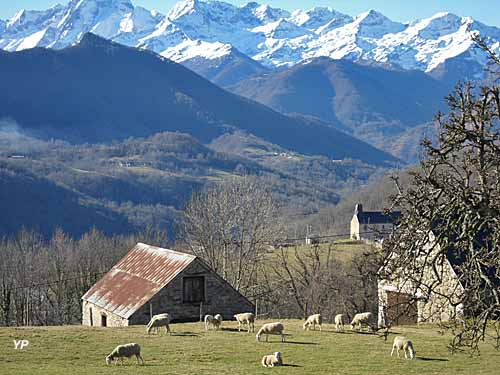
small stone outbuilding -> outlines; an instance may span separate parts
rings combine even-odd
[[[414,287],[404,275],[410,271],[400,270],[402,277],[397,274],[388,275],[378,281],[378,300],[379,304],[378,319],[379,327],[402,325],[411,325],[425,322],[432,323],[446,321],[464,314],[464,308],[460,303],[456,306],[450,303],[450,299],[442,296],[449,296],[453,299],[463,293],[465,289],[460,283],[456,267],[461,264],[461,259],[456,256],[454,251],[450,249],[441,263],[434,269],[429,268],[424,270],[422,284],[431,285],[439,281],[434,288],[434,293],[428,294],[424,291]],[[440,245],[436,242],[434,234],[431,233],[426,247],[433,252],[440,252]],[[437,272],[439,279],[435,276]]]
[[[117,327],[148,323],[152,315],[167,312],[172,316],[173,321],[194,321],[200,319],[200,314],[222,314],[225,319],[231,319],[234,314],[242,312],[252,312],[256,309],[252,303],[212,270],[199,258],[192,255],[139,243],[82,297],[82,324],[88,326],[104,326]]]

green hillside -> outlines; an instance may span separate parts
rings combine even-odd
[[[386,169],[351,160],[339,160],[334,163],[326,157],[304,155],[290,151],[248,135],[228,136],[210,147],[205,146],[190,135],[170,132],[160,133],[147,138],[134,138],[107,144],[71,144],[60,141],[42,141],[14,132],[8,137],[0,138],[0,188],[2,193],[0,208],[12,214],[0,221],[0,235],[12,235],[23,227],[38,229],[48,237],[57,226],[72,235],[80,235],[95,226],[108,234],[130,232],[150,226],[159,226],[173,232],[174,223],[193,192],[226,178],[249,174],[262,175],[263,182],[272,188],[286,211],[302,215],[318,212],[321,207],[337,204],[341,195],[365,183],[373,176],[381,173]],[[244,139],[244,152],[236,152],[228,146],[227,138]],[[265,150],[254,147],[250,144],[265,145]],[[243,141],[233,142],[239,147]]]

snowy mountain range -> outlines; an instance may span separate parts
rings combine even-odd
[[[68,4],[55,6],[43,11],[32,11],[22,10],[9,20],[0,20],[0,50],[17,51],[39,46],[59,49],[77,43],[87,31],[119,43],[151,50],[175,61],[184,63],[194,59],[220,61],[236,53],[245,55],[267,68],[288,67],[313,58],[325,56],[335,59],[364,60],[373,61],[404,69],[415,69],[431,72],[449,60],[461,57],[466,61],[476,65],[484,63],[485,55],[475,48],[470,33],[480,33],[494,51],[500,52],[500,28],[488,26],[469,17],[462,17],[449,13],[439,13],[429,18],[405,23],[394,22],[379,12],[371,10],[356,16],[343,14],[331,8],[319,7],[291,12],[252,2],[240,7],[217,1],[185,0],[179,2],[165,15],[136,6],[129,0],[71,0]]]

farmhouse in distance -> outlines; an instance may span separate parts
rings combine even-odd
[[[255,311],[253,304],[213,271],[199,258],[192,255],[139,243],[130,251],[100,280],[82,297],[82,324],[86,326],[105,326],[116,327],[143,324],[147,324],[153,315],[168,312],[174,321],[194,321],[199,319],[200,315],[219,313],[226,319],[232,318],[235,313]]]
[[[351,220],[350,227],[350,237],[352,240],[373,241],[385,238],[386,236],[390,234],[395,224],[402,214],[397,211],[387,214],[381,211],[364,211],[362,204],[358,203],[355,207],[354,214]]]

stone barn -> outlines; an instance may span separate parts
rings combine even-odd
[[[406,277],[399,277],[395,274],[386,276],[386,278],[378,280],[378,297],[379,303],[378,322],[379,328],[388,325],[411,325],[423,322],[431,322],[449,321],[452,317],[464,314],[464,308],[460,305],[454,307],[447,298],[441,295],[458,296],[465,291],[459,280],[457,266],[461,265],[461,261],[451,249],[446,255],[444,261],[436,266],[436,271],[440,278],[434,293],[430,295],[413,287]],[[431,285],[438,280],[430,265],[428,270],[424,270],[424,277],[423,284]],[[432,251],[440,252],[440,246],[435,240],[435,236],[431,232],[427,246]],[[408,271],[400,270],[402,275]]]
[[[108,326],[112,327],[147,324],[152,315],[167,312],[172,316],[173,321],[194,321],[200,319],[200,314],[222,314],[225,319],[232,319],[234,314],[242,312],[252,312],[256,309],[253,304],[211,269],[198,257],[183,253],[139,243],[82,297],[82,324],[88,326]]]

